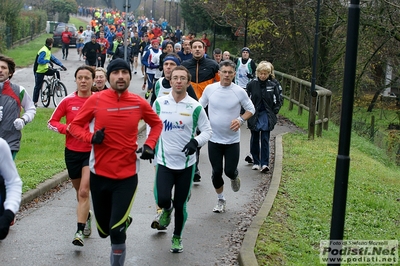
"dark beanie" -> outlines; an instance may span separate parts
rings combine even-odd
[[[124,60],[120,58],[116,58],[118,59],[113,59],[108,65],[107,70],[107,74],[106,74],[108,82],[110,80],[109,77],[111,72],[117,70],[125,69],[129,71],[130,77],[131,80],[132,76],[132,75],[130,67],[128,63]]]

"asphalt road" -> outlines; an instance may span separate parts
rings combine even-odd
[[[249,150],[249,132],[244,125],[241,130],[241,158],[238,168],[241,179],[241,190],[235,193],[231,190],[229,180],[225,177],[226,184],[224,193],[227,200],[227,212],[222,214],[213,213],[212,210],[218,200],[211,182],[211,168],[208,159],[206,146],[201,149],[200,168],[202,175],[202,182],[193,186],[191,199],[188,205],[188,219],[183,232],[183,238],[184,252],[179,254],[173,254],[169,252],[173,226],[173,219],[167,231],[159,231],[149,228],[155,213],[155,205],[152,191],[154,179],[154,167],[146,161],[141,161],[138,190],[131,214],[133,218],[133,222],[127,232],[127,248],[126,265],[238,265],[237,260],[226,260],[230,255],[231,237],[238,230],[237,226],[241,213],[245,212],[252,200],[253,195],[257,192],[257,187],[267,179],[271,178],[271,174],[262,174],[258,171],[251,170],[251,166],[245,163],[244,158]],[[69,188],[61,192],[53,199],[25,215],[11,228],[10,233],[6,240],[0,242],[0,249],[1,265],[15,266],[26,265],[48,266],[61,265],[109,265],[110,245],[110,239],[101,239],[94,229],[91,238],[86,239],[84,248],[75,246],[71,243],[76,229],[76,202],[74,189],[68,184]],[[61,60],[69,70],[62,72],[62,80],[70,94],[77,88],[73,77],[76,68],[84,62],[78,60],[76,49],[70,47],[70,54],[67,61]],[[34,85],[34,79],[32,68],[18,69],[11,81],[25,87],[31,96]],[[133,75],[129,90],[143,96],[141,71],[137,75]],[[286,126],[277,125],[272,136],[291,130]],[[57,58],[62,59],[61,51],[55,53]],[[139,143],[143,143],[144,137],[142,132]]]

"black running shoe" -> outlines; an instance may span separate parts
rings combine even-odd
[[[200,171],[196,171],[194,175],[193,183],[194,182],[201,182],[201,178]]]

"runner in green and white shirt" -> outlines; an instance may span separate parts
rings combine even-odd
[[[174,253],[179,253],[183,251],[181,236],[187,217],[186,205],[192,184],[195,170],[196,156],[195,154],[198,147],[203,146],[211,138],[212,132],[210,124],[205,111],[199,103],[188,95],[186,91],[191,79],[189,71],[184,67],[178,66],[171,72],[171,82],[172,90],[168,95],[157,98],[153,105],[153,109],[159,116],[163,124],[163,129],[156,147],[157,160],[156,177],[154,192],[156,203],[163,209],[159,221],[159,225],[165,228],[169,225],[171,213],[175,208],[175,225],[172,240],[172,245],[170,251]],[[196,136],[197,127],[202,132]],[[174,195],[171,194],[174,187]]]

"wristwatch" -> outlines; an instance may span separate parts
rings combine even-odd
[[[241,125],[242,125],[246,122],[245,121],[240,115],[237,119],[239,120],[240,124]]]

